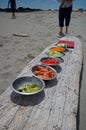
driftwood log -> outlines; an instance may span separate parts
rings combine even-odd
[[[54,68],[56,69],[58,73],[57,78],[51,81],[46,82],[46,85],[44,91],[43,91],[38,94],[29,96],[25,96],[19,95],[12,91],[13,90],[9,87],[0,97],[0,130],[77,130],[77,113],[78,109],[79,93],[80,86],[79,84],[80,80],[80,76],[82,64],[82,50],[81,43],[79,39],[73,36],[67,36],[61,39],[72,40],[75,42],[75,48],[73,49],[69,49],[62,58],[63,60],[60,65]],[[44,51],[30,62],[27,65],[23,70],[18,76],[18,77],[23,76],[32,75],[31,70],[30,70],[33,65],[38,64],[39,61],[40,63],[40,58],[44,56],[46,51],[48,50],[48,46]],[[52,45],[51,46],[55,45],[55,43]]]

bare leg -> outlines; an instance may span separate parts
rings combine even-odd
[[[66,30],[65,32],[67,35],[68,31],[68,26],[66,26]]]
[[[60,31],[59,34],[63,33],[63,27],[60,27]]]
[[[12,14],[12,19],[15,19],[16,17],[14,11]]]

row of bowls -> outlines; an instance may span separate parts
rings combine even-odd
[[[44,57],[40,59],[41,63],[41,64],[36,65],[31,68],[31,71],[33,76],[31,78],[30,76],[20,77],[16,79],[12,82],[12,86],[11,86],[14,92],[15,92],[22,95],[31,95],[36,94],[42,91],[45,87],[45,82],[43,81],[48,80],[52,80],[57,77],[57,71],[52,67],[58,65],[60,62],[60,58],[53,57],[51,56],[46,56],[48,57]],[[28,84],[30,84],[30,86],[33,88],[29,89],[27,89]],[[38,90],[34,91],[29,91],[32,89],[37,89]],[[35,88],[34,87],[34,85],[31,86],[32,83],[33,84],[35,83],[36,84]],[[21,91],[18,90],[21,89],[21,86],[23,90]],[[37,88],[37,86],[41,87],[38,89]],[[49,49],[52,51],[52,48]],[[64,49],[63,47],[62,52]],[[55,48],[54,46],[53,48]],[[52,62],[49,62],[50,61]]]

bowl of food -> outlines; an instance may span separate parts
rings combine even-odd
[[[42,59],[40,60],[42,64],[51,66],[55,66],[59,64],[60,63],[60,59],[59,58],[49,57],[42,57],[44,58],[40,58]]]
[[[43,80],[51,80],[57,77],[57,73],[55,69],[47,65],[36,65],[32,67],[32,73],[34,76]]]
[[[31,95],[36,94],[40,92],[44,89],[45,85],[44,81],[36,77],[32,76],[33,77],[27,76],[23,77],[20,77],[16,79],[13,81],[11,86],[13,91],[19,94],[24,95]]]
[[[57,57],[62,57],[64,54],[65,53],[54,51],[50,51],[46,52],[47,55],[52,57],[59,58]]]
[[[63,47],[58,46],[56,47],[51,47],[50,49],[51,51],[64,52],[65,50],[65,48]]]
[[[62,44],[58,43],[57,46],[58,47],[62,47],[66,49],[67,49],[68,44],[67,46],[67,44]]]

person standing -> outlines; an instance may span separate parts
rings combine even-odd
[[[57,0],[60,2],[59,13],[59,25],[60,29],[59,34],[62,34],[63,33],[64,21],[65,23],[66,28],[65,31],[66,35],[68,32],[68,28],[70,23],[72,8],[72,1],[74,0]]]
[[[12,13],[12,17],[13,19],[17,17],[15,16],[16,6],[16,0],[9,0],[8,3],[8,7],[9,9],[9,5],[10,5]]]

